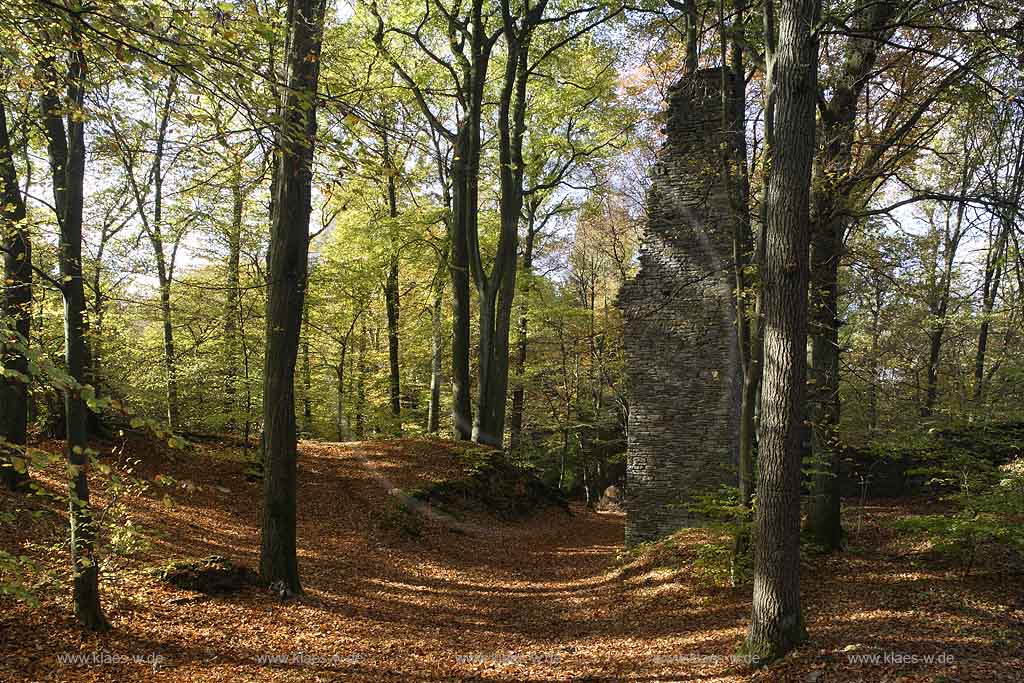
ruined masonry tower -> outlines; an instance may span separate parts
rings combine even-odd
[[[741,376],[734,323],[730,205],[721,174],[721,70],[714,68],[686,75],[670,90],[665,143],[658,156],[648,197],[648,223],[641,243],[639,275],[621,289],[618,304],[623,313],[625,354],[630,393],[626,487],[626,546],[663,537],[681,527],[701,525],[701,520],[686,507],[695,493],[716,491],[722,483],[736,484]]]

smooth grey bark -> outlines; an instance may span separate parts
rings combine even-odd
[[[533,30],[541,22],[548,0],[541,0],[517,17],[513,12],[509,1],[502,2],[503,32],[506,44],[505,72],[498,102],[499,200],[500,231],[497,249],[490,273],[484,271],[477,231],[469,233],[470,266],[479,301],[478,397],[473,433],[474,441],[499,448],[503,446],[509,375],[509,340],[517,271],[518,233],[524,198],[523,144],[528,83],[530,72],[528,61]]]
[[[98,631],[108,630],[109,624],[102,612],[100,603],[98,562],[94,554],[96,530],[89,502],[87,439],[87,410],[80,387],[84,384],[87,354],[84,315],[85,303],[82,264],[82,237],[86,152],[82,111],[84,104],[86,65],[84,51],[80,49],[70,52],[66,78],[58,75],[56,58],[45,59],[41,68],[52,85],[42,95],[40,105],[47,141],[49,161],[52,174],[54,197],[60,227],[59,262],[64,309],[65,362],[68,374],[77,385],[64,390],[66,440],[65,455],[70,468],[69,492],[70,547],[73,572],[73,599],[76,618],[85,629]],[[55,84],[67,83],[66,102],[62,103]],[[72,42],[80,42],[81,38],[73,25],[71,31]]]
[[[19,184],[9,133],[4,99],[0,95],[0,247],[3,251],[4,265],[2,286],[2,308],[16,336],[13,345],[7,341],[8,331],[0,328],[0,365],[27,378],[29,369],[28,360],[23,350],[30,343],[31,329],[31,311],[33,284],[31,240],[25,224],[27,212]],[[23,490],[29,483],[27,461],[21,449],[26,445],[29,409],[29,384],[19,378],[0,378],[0,437],[13,447],[0,446],[0,484],[9,491]]]
[[[285,53],[285,80],[279,110],[281,121],[276,134],[275,177],[268,266],[266,349],[264,368],[264,480],[260,560],[260,577],[267,583],[282,585],[286,592],[301,593],[296,551],[297,441],[295,412],[294,379],[307,280],[312,174],[316,129],[316,108],[322,35],[326,0],[289,0],[287,9],[288,43]]]
[[[759,665],[785,654],[806,638],[800,598],[800,505],[801,441],[806,375],[807,312],[810,178],[813,157],[818,45],[814,31],[821,7],[817,0],[782,0],[779,20],[778,47],[770,62],[775,88],[774,144],[771,149],[771,173],[766,193],[765,255],[763,283],[763,306],[765,362],[762,384],[755,531],[755,566],[751,625],[743,649]]]
[[[449,264],[452,283],[453,313],[452,370],[453,403],[452,412],[454,437],[460,440],[471,439],[475,430],[470,392],[470,332],[471,322],[470,299],[471,241],[478,233],[479,177],[482,146],[481,135],[484,90],[493,47],[501,32],[488,33],[482,0],[470,0],[464,16],[450,16],[446,26],[454,64],[449,71],[456,85],[455,94],[462,112],[455,122],[454,130],[434,112],[421,88],[389,50],[385,42],[388,31],[375,3],[368,6],[378,23],[373,40],[381,54],[387,57],[402,80],[409,86],[432,130],[451,144],[452,152],[448,173],[452,186],[452,209],[448,224],[451,253]]]

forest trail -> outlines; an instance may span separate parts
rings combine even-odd
[[[115,631],[102,636],[80,635],[64,603],[54,600],[35,610],[15,606],[0,618],[0,680],[23,681],[397,681],[803,681],[828,669],[828,681],[884,681],[901,667],[844,667],[844,648],[854,643],[883,647],[879,634],[888,634],[908,652],[934,652],[957,645],[943,633],[920,631],[921,624],[950,629],[932,614],[911,612],[891,602],[885,610],[876,603],[885,587],[865,595],[862,576],[871,566],[875,583],[889,565],[885,557],[828,559],[806,586],[814,640],[778,667],[752,674],[731,658],[749,617],[749,588],[719,588],[697,579],[687,561],[701,544],[701,531],[681,536],[675,562],[619,562],[624,518],[574,507],[572,516],[552,508],[523,523],[501,523],[482,515],[448,519],[428,511],[421,537],[403,540],[380,533],[378,522],[389,490],[414,487],[452,474],[457,465],[441,441],[407,440],[342,444],[302,442],[299,466],[299,562],[306,596],[286,602],[257,587],[217,599],[173,588],[140,574],[121,574],[103,585]],[[144,458],[139,471],[148,478],[170,467],[177,482],[172,507],[152,492],[132,506],[145,509],[144,527],[157,531],[149,559],[222,555],[249,566],[258,564],[257,502],[260,484],[245,481],[241,461],[198,453],[152,455]],[[900,574],[892,588],[899,601],[913,600],[922,580],[948,605],[943,578]],[[1015,680],[1012,665],[1005,660],[976,680]],[[992,615],[976,609],[963,622],[991,631]],[[917,667],[905,681],[930,681],[944,667]],[[128,659],[111,665],[109,657]]]

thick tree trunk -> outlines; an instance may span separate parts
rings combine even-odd
[[[763,283],[764,291],[765,356],[759,441],[757,505],[755,529],[755,570],[751,626],[745,644],[745,651],[760,664],[785,654],[806,638],[800,599],[800,564],[799,543],[802,412],[806,387],[807,307],[810,179],[814,140],[818,45],[812,30],[817,23],[820,6],[816,0],[782,0],[778,50],[771,61],[776,89],[774,144],[771,150],[771,173],[766,194],[766,246]]]
[[[288,4],[288,48],[286,56],[287,87],[283,93],[280,109],[282,120],[276,139],[276,184],[274,196],[268,269],[266,352],[264,371],[264,481],[260,565],[260,579],[272,584],[280,584],[286,592],[301,593],[296,552],[296,436],[294,389],[294,373],[300,335],[308,266],[309,221],[311,210],[312,164],[316,130],[316,105],[320,52],[326,0],[290,0]]]
[[[479,306],[478,404],[473,434],[474,441],[499,448],[503,446],[509,371],[509,337],[517,271],[518,231],[524,196],[522,148],[525,129],[526,96],[529,73],[527,66],[532,28],[542,15],[546,3],[542,1],[532,8],[526,16],[517,21],[508,7],[504,5],[505,39],[507,46],[504,80],[498,106],[500,235],[491,273],[485,274],[481,260],[479,240],[476,231],[470,233],[470,266],[478,292]]]
[[[0,483],[9,491],[23,490],[29,482],[27,461],[20,449],[26,445],[29,409],[28,360],[23,350],[30,342],[32,291],[33,284],[31,242],[24,220],[27,216],[25,203],[20,190],[9,134],[4,103],[0,97],[0,244],[3,250],[4,263],[2,297],[3,312],[16,335],[13,344],[8,341],[8,331],[0,327],[0,360],[5,368],[20,374],[21,378],[0,378],[0,437],[14,448],[0,447]]]
[[[26,445],[29,407],[28,376],[28,361],[23,349],[29,343],[31,331],[32,276],[31,263],[31,241],[25,225],[26,207],[20,189],[9,136],[4,102],[0,98],[0,244],[3,250],[4,262],[2,300],[3,311],[16,336],[12,344],[8,340],[8,331],[0,327],[0,360],[4,367],[20,374],[24,378],[0,378],[0,437],[14,448],[0,447],[0,482],[6,490],[13,491],[24,489],[29,481],[27,462],[21,449]]]
[[[816,543],[828,550],[840,549],[842,540],[839,470],[841,446],[838,440],[840,413],[839,385],[840,375],[838,301],[839,270],[855,186],[851,173],[858,99],[876,62],[878,49],[893,32],[892,19],[896,8],[894,2],[885,0],[865,6],[857,20],[863,37],[850,39],[837,83],[832,87],[832,97],[822,109],[822,143],[817,156],[812,196],[811,271],[811,313],[810,414],[812,426],[811,440],[813,457],[812,491],[806,530]]]
[[[80,386],[84,383],[87,358],[84,315],[85,303],[82,267],[82,241],[85,162],[84,118],[81,114],[84,100],[85,59],[82,50],[70,54],[67,106],[63,106],[55,90],[48,90],[42,97],[41,106],[46,131],[55,202],[60,221],[59,260],[65,316],[65,360],[69,377]],[[71,535],[71,556],[73,571],[73,600],[77,619],[84,628],[91,630],[106,630],[109,625],[101,610],[99,588],[99,566],[94,554],[96,531],[89,502],[87,438],[87,410],[79,386],[67,388],[64,398],[66,439],[65,455],[71,470],[69,485],[69,515]],[[43,71],[48,74],[51,83],[66,82],[57,73],[53,60],[45,62]],[[80,40],[73,28],[71,36]],[[67,111],[67,124],[61,115]]]

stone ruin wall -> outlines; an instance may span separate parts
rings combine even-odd
[[[741,379],[734,321],[730,203],[720,175],[721,109],[721,72],[717,67],[687,75],[670,90],[664,144],[652,173],[652,186],[648,195],[648,223],[642,240],[637,277],[622,288],[618,302],[624,317],[625,358],[630,392],[626,484],[626,545],[661,538],[682,527],[700,525],[703,521],[686,507],[694,493],[717,491],[722,484],[736,484]]]

